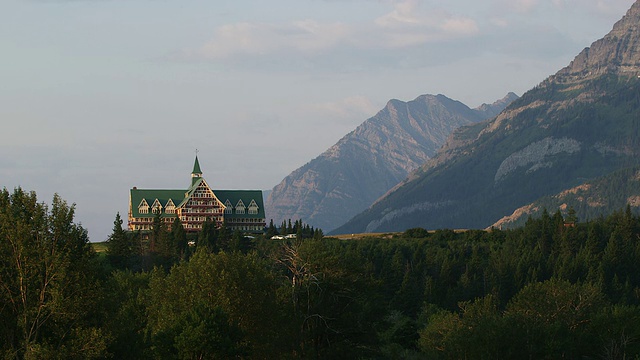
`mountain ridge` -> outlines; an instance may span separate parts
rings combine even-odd
[[[584,50],[567,66],[545,80],[512,103],[501,113],[490,121],[463,127],[453,132],[437,155],[380,198],[368,209],[333,232],[340,233],[383,231],[398,231],[413,227],[485,228],[507,214],[539,197],[563,190],[623,167],[636,165],[639,145],[640,93],[640,58],[638,50],[640,38],[637,22],[640,17],[640,4],[638,0],[622,19],[615,24],[611,32]]]
[[[484,104],[474,110],[459,101],[441,95],[421,95],[408,102],[395,99],[389,100],[384,108],[361,124],[320,155],[294,171],[274,187],[266,202],[267,214],[278,224],[285,219],[301,219],[313,226],[330,230],[361,211],[431,157],[444,142],[452,130],[460,126],[485,120],[490,115],[498,112],[518,96],[510,92],[503,98],[491,104]]]

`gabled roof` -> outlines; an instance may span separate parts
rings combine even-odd
[[[134,188],[130,190],[130,198],[132,206],[131,212],[133,217],[152,217],[156,215],[151,212],[141,215],[136,204],[140,204],[143,199],[146,199],[147,203],[157,200],[164,209],[170,200],[178,208],[182,207],[188,201],[199,186],[203,184],[212,191],[215,197],[224,204],[239,204],[255,204],[258,208],[257,214],[231,214],[225,213],[225,218],[241,218],[262,219],[266,218],[264,206],[263,195],[261,190],[217,190],[211,189],[205,180],[201,176],[202,172],[200,166],[197,155],[196,156],[193,167],[191,184],[187,190],[180,190],[140,189]],[[164,217],[175,216],[175,214],[167,214],[163,211],[160,216]]]
[[[200,178],[189,189],[185,190],[149,189],[130,189],[131,202],[133,205],[131,210],[133,217],[155,217],[154,213],[140,214],[137,206],[145,199],[149,202],[153,202],[156,198],[165,209],[167,204],[170,199],[178,207],[184,203],[204,180]],[[212,190],[215,196],[224,204],[227,200],[232,204],[237,204],[241,199],[243,204],[250,204],[253,200],[258,207],[258,214],[225,214],[225,217],[232,218],[266,218],[264,204],[263,195],[261,190]],[[173,214],[167,214],[163,211],[161,216],[176,216]]]
[[[261,219],[266,218],[264,206],[263,195],[261,190],[213,190],[214,193],[220,201],[224,203],[228,200],[232,204],[237,204],[241,199],[244,204],[250,204],[253,199],[258,207],[258,214],[247,214],[249,213],[235,215],[235,211],[233,214],[225,214],[225,218],[252,218]]]
[[[212,191],[216,197],[220,200],[215,191],[210,189],[209,185],[208,185],[204,179],[205,178],[198,177],[194,177],[192,180],[192,185],[188,188],[184,194],[184,195],[177,207],[182,207],[191,197],[195,191],[200,185],[204,183],[204,185]]]
[[[147,214],[139,214],[138,206],[144,198],[147,202],[147,203],[155,201],[156,198],[164,208],[169,200],[170,199],[174,202],[181,202],[185,196],[185,190],[148,189],[139,189],[135,188],[130,190],[131,205],[133,205],[131,210],[134,217],[153,217],[156,215],[151,212]],[[172,214],[166,214],[162,212],[161,216],[175,216]]]

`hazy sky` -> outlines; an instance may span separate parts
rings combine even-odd
[[[111,230],[116,211],[126,220],[129,188],[187,188],[196,148],[205,178],[214,189],[271,189],[292,171],[318,155],[376,112],[392,98],[408,101],[420,95],[441,93],[473,107],[492,102],[511,91],[522,94],[567,64],[579,51],[607,33],[634,0],[454,0],[444,1],[396,0],[230,0],[2,0],[0,8],[0,186],[12,190],[17,186],[37,192],[40,200],[49,203],[56,192],[70,203],[77,203],[77,220],[87,228],[92,241],[104,241]]]

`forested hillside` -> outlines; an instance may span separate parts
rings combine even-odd
[[[123,232],[117,216],[106,256],[93,253],[83,228],[73,222],[73,208],[56,196],[51,208],[37,201],[35,194],[19,190],[0,193],[0,353],[7,359],[37,358],[82,359],[189,359],[222,358],[268,359],[299,358],[416,358],[445,359],[596,358],[619,359],[640,357],[640,218],[628,208],[589,222],[575,222],[571,215],[545,213],[516,230],[466,231],[410,229],[403,233],[355,240],[313,239],[305,226],[299,228],[300,239],[287,241],[252,239],[210,227],[194,237],[195,247],[186,246],[187,237],[179,225],[170,232],[158,225],[146,243],[135,234]]]
[[[640,206],[640,167],[632,167],[623,169],[566,190],[552,196],[546,196],[518,209],[512,214],[503,218],[492,226],[502,228],[511,227],[523,226],[529,217],[537,218],[546,209],[559,209],[565,214],[570,210],[574,212],[576,217],[583,221],[589,221],[609,214],[611,209],[618,209],[623,208],[628,204],[634,209]]]

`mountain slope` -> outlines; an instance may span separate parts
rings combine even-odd
[[[338,233],[402,230],[413,227],[438,228],[485,228],[518,208],[543,196],[553,194],[616,170],[640,164],[640,59],[638,51],[640,40],[640,2],[636,2],[622,20],[617,23],[609,34],[580,53],[572,63],[515,101],[492,121],[462,128],[454,132],[436,156],[379,200],[371,207],[333,232]]]
[[[640,207],[640,167],[633,167],[616,171],[608,175],[566,190],[551,196],[546,196],[532,203],[516,209],[512,214],[501,219],[491,226],[498,228],[513,228],[524,225],[529,217],[538,217],[546,208],[550,213],[558,209],[565,213],[571,208],[575,209],[575,214],[580,221],[592,220],[610,214],[612,210],[622,210],[628,205],[634,208]]]
[[[392,100],[377,114],[363,123],[318,157],[290,174],[279,184],[275,186],[266,203],[268,215],[278,224],[284,219],[302,219],[313,226],[328,230],[332,229],[368,207],[375,200],[407,176],[409,172],[424,164],[444,143],[449,134],[456,128],[483,120],[501,110],[518,96],[511,94],[491,105],[484,104],[476,111],[443,95],[423,95],[410,102]]]

